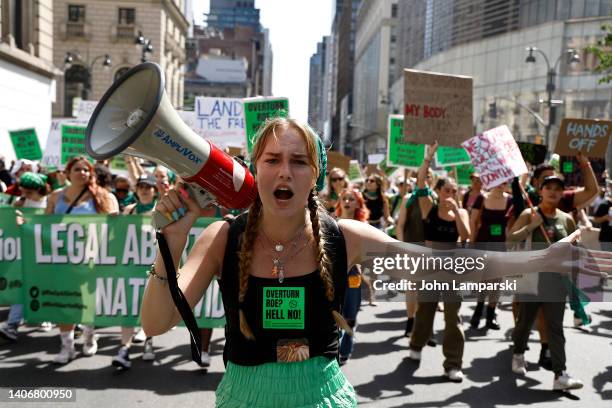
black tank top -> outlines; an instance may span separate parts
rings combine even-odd
[[[326,236],[326,252],[331,255],[335,295],[333,304],[327,300],[323,283],[317,270],[304,276],[286,278],[282,284],[275,278],[265,278],[249,276],[249,286],[242,307],[238,301],[239,249],[242,236],[246,223],[246,213],[231,222],[229,231],[221,278],[219,283],[226,315],[224,358],[224,362],[230,361],[236,364],[250,366],[277,361],[276,351],[278,340],[307,338],[311,357],[324,356],[330,359],[337,358],[339,343],[339,331],[332,317],[332,308],[341,313],[347,281],[347,256],[344,238],[338,224],[328,215],[320,214],[321,230]],[[286,300],[291,298],[292,293],[298,293],[298,301],[304,300],[304,309],[303,328],[290,327],[286,328],[273,327],[263,328],[272,322],[276,312],[271,315],[263,299],[274,301],[274,294],[280,294]],[[241,308],[244,313],[247,321],[255,337],[254,341],[246,339],[239,330],[239,312]]]
[[[369,199],[366,193],[364,193],[365,203],[370,213],[369,217],[369,221],[379,221],[382,216],[383,218],[383,200],[380,196],[375,199]]]
[[[499,210],[487,209],[484,204],[484,197],[479,195],[472,208],[475,209],[481,210],[481,225],[478,231],[476,241],[478,243],[501,243],[506,241],[505,231],[507,223],[507,219],[506,215],[512,203],[511,197],[508,197],[505,209]],[[496,248],[502,248],[502,246],[491,246],[491,249]]]
[[[448,221],[441,219],[438,215],[438,206],[434,205],[429,212],[428,216],[424,221],[424,230],[425,240],[435,242],[443,242],[456,243],[459,236],[458,230],[455,221]]]

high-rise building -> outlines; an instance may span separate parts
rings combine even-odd
[[[248,86],[241,88],[246,90],[244,97],[261,95],[268,96],[272,94],[272,72],[273,56],[269,36],[269,31],[265,29],[257,30],[251,26],[237,25],[233,28],[225,28],[221,30],[211,27],[194,26],[194,36],[188,40],[188,58],[187,71],[188,85],[194,81],[201,82],[202,78],[198,78],[195,70],[201,56],[211,55],[220,56],[230,59],[246,59],[248,67],[247,76]],[[187,94],[196,94],[202,90],[201,85],[196,88],[189,90]]]
[[[9,131],[27,128],[35,128],[39,137],[44,142],[50,126],[52,116],[51,111],[52,103],[55,99],[56,75],[62,73],[53,65],[53,54],[54,40],[53,27],[54,21],[52,0],[24,0],[22,1],[0,1],[0,8],[0,99],[0,142],[3,147],[2,154],[7,160],[15,158],[9,136]],[[41,149],[45,147],[43,142]]]
[[[210,5],[210,10],[207,16],[207,25],[209,27],[221,30],[228,28],[234,28],[237,26],[247,26],[251,27],[257,31],[261,31],[260,22],[260,11],[254,7],[254,0],[245,0],[241,1],[231,0],[211,0]]]
[[[310,57],[309,82],[308,119],[310,125],[321,134],[324,129],[323,110],[323,99],[323,78],[325,70],[326,47],[328,42],[325,36],[321,42],[317,43],[317,51]]]
[[[559,122],[564,117],[591,118],[610,118],[612,111],[612,84],[598,84],[600,75],[592,72],[597,63],[594,56],[586,52],[587,47],[594,44],[603,36],[602,25],[612,23],[612,0],[573,1],[561,0],[399,0],[399,46],[400,64],[397,68],[397,79],[391,87],[390,100],[393,105],[403,106],[404,85],[401,71],[406,68],[472,76],[474,80],[473,121],[477,132],[503,124],[508,125],[517,141],[544,142],[548,133],[550,147],[554,146]],[[536,62],[526,63],[527,47],[535,47],[539,50],[531,53]],[[548,88],[554,89],[551,100],[558,101],[549,108]],[[489,108],[493,103],[496,108],[492,115]]]
[[[386,148],[386,131],[387,115],[393,112],[396,107],[390,105],[389,96],[389,89],[397,74],[397,21],[398,9],[397,0],[363,0],[360,4],[357,17],[357,25],[355,37],[355,61],[353,83],[353,110],[350,125],[350,136],[349,141],[352,145],[353,149],[352,155],[364,162],[367,154],[384,152]]]
[[[135,65],[145,56],[147,60],[158,63],[165,75],[166,91],[172,104],[177,107],[182,106],[185,56],[185,39],[190,23],[185,17],[185,0],[153,0],[111,1],[81,0],[76,3],[70,0],[53,0],[55,45],[53,60],[56,66],[64,67],[66,61],[71,58],[71,65],[65,69],[64,75],[57,78],[57,97],[53,110],[54,116],[72,116],[73,99],[78,98],[98,100],[114,81]],[[136,46],[135,41],[139,33],[150,41],[152,52],[144,54],[142,46]]]

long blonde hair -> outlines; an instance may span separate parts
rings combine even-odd
[[[280,128],[284,129],[291,128],[299,133],[303,138],[306,144],[311,166],[317,179],[320,171],[318,154],[316,142],[317,135],[309,126],[300,123],[293,119],[283,118],[269,119],[260,129],[253,150],[251,161],[254,167],[263,152],[269,137],[277,138],[276,129]],[[334,300],[334,284],[332,276],[332,264],[325,248],[326,241],[320,226],[320,214],[326,214],[325,210],[320,204],[313,188],[308,197],[308,207],[312,229],[312,239],[315,244],[314,256],[317,261],[320,277],[324,285],[326,298],[331,304]],[[239,304],[243,303],[247,292],[253,251],[261,221],[262,204],[259,195],[249,210],[245,230],[243,234],[239,258]],[[254,340],[254,335],[246,320],[243,310],[240,307],[239,314],[241,332],[247,339]],[[339,312],[332,308],[331,312],[335,322],[339,327],[352,334],[351,329]]]

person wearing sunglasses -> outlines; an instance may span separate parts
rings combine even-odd
[[[328,190],[327,194],[322,194],[321,198],[324,205],[330,214],[335,214],[340,192],[348,187],[349,181],[345,171],[339,167],[335,167],[330,170],[327,179],[327,184]]]
[[[136,203],[136,197],[132,191],[129,179],[127,177],[120,175],[116,175],[114,182],[114,186],[113,193],[117,199],[119,206],[119,211],[122,213],[127,206]]]
[[[371,212],[368,220],[369,224],[379,229],[383,229],[385,222],[387,226],[395,224],[393,218],[391,217],[388,197],[385,195],[383,185],[383,178],[377,174],[372,174],[367,177],[363,196],[365,197],[367,209]]]

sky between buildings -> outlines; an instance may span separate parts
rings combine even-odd
[[[262,25],[270,30],[270,40],[274,54],[273,71],[273,96],[284,96],[289,98],[290,110],[290,116],[303,121],[307,119],[308,105],[309,59],[316,50],[316,45],[324,35],[329,35],[331,27],[333,0],[256,0],[255,6],[260,9],[260,21]],[[195,24],[201,25],[203,21],[203,13],[208,13],[210,0],[193,0]]]

